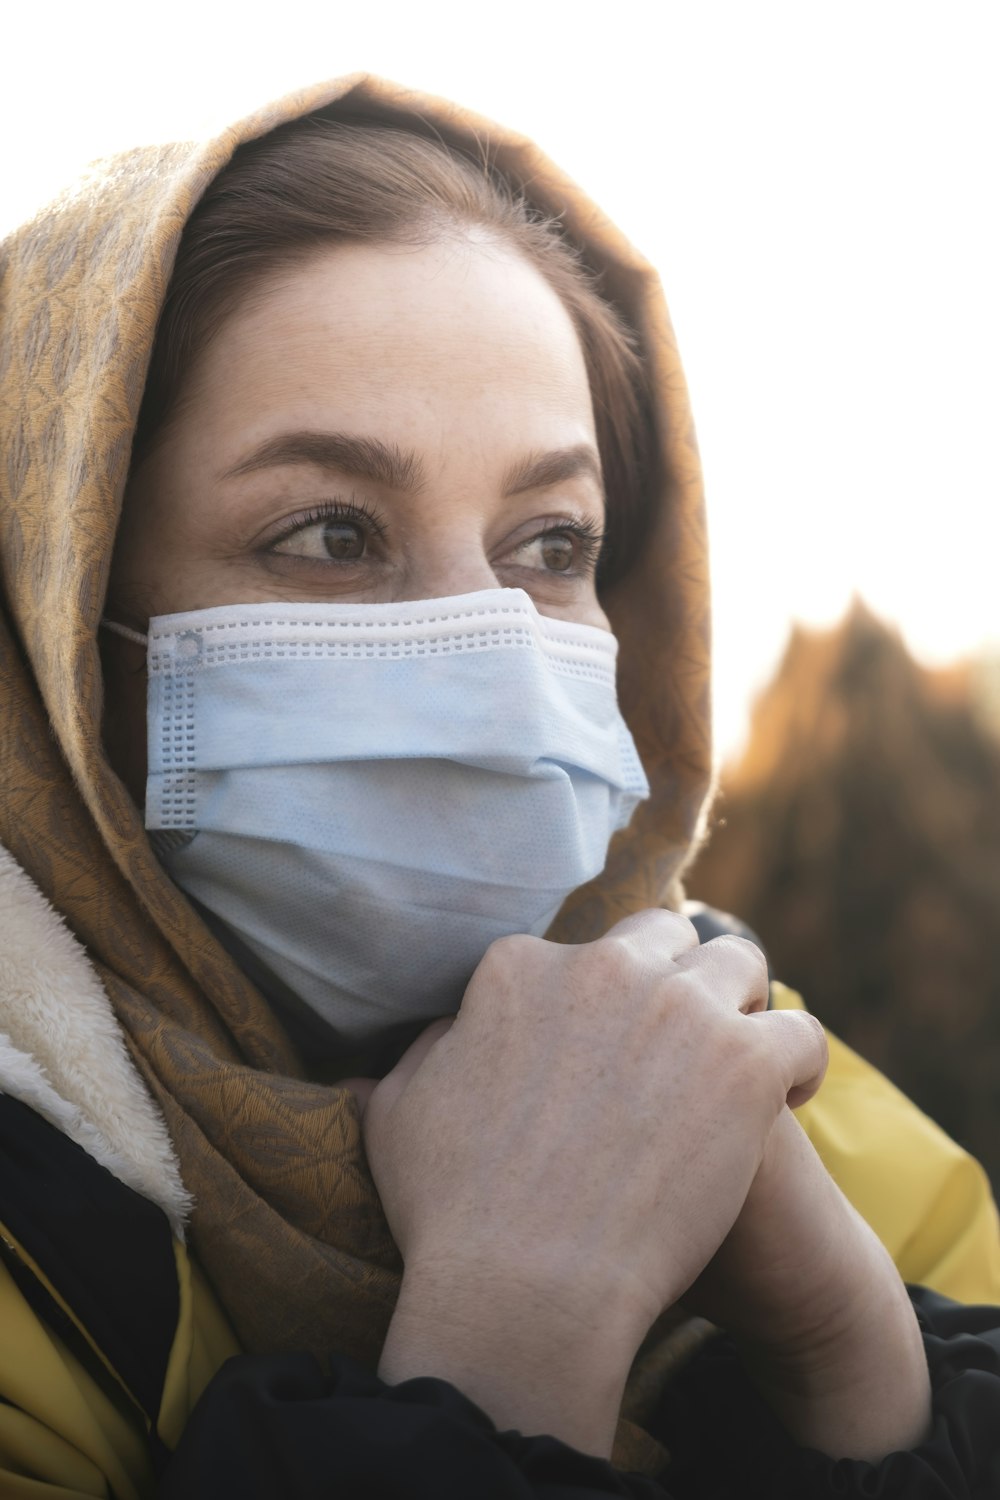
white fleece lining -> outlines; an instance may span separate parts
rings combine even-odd
[[[130,1057],[109,1000],[83,948],[13,857],[0,845],[0,1090],[34,1109],[124,1183],[163,1209],[176,1235],[181,1238],[193,1202],[183,1184],[176,1155],[164,1121]]]

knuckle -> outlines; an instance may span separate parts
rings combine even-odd
[[[682,956],[679,962],[684,968],[702,975],[705,985],[731,1000],[738,1000],[741,1010],[757,1011],[766,1009],[769,991],[769,982],[766,959],[756,944],[740,936],[727,934],[721,936]]]
[[[736,934],[724,934],[710,941],[705,947],[731,951],[733,955],[766,976],[767,972],[767,960],[758,945],[751,940]]]
[[[694,968],[679,968],[671,972],[663,975],[660,982],[660,994],[662,1002],[668,1009],[677,1008],[685,1008],[695,1004],[707,1015],[707,1008],[704,1004],[711,992],[705,976]]]
[[[671,941],[674,948],[684,948],[697,946],[700,940],[696,928],[689,918],[678,912],[663,908],[658,908],[643,914],[650,918],[650,925],[659,928],[663,936]]]
[[[538,972],[540,957],[548,945],[542,940],[527,934],[511,934],[493,940],[480,960],[465,990],[461,1008],[466,1014],[490,1007],[500,997],[510,998],[512,993],[516,994],[526,984],[530,987]]]
[[[712,939],[690,955],[689,961],[694,965],[712,966],[719,965],[727,970],[753,976],[755,982],[766,984],[768,979],[767,960],[758,946],[750,940],[734,934],[726,934]]]
[[[692,922],[679,913],[662,908],[649,908],[633,914],[619,922],[592,946],[604,945],[627,954],[632,961],[640,962],[647,966],[672,959],[678,954],[697,947],[699,941],[697,932]]]
[[[538,949],[543,945],[544,941],[529,934],[514,933],[496,938],[489,945],[480,961],[479,968],[499,969],[508,967],[537,956]]]

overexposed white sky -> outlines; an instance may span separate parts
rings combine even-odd
[[[739,743],[751,694],[769,677],[793,620],[832,623],[856,592],[901,628],[912,649],[930,662],[1000,645],[1000,420],[1000,0],[618,0],[613,6],[580,0],[421,0],[357,0],[353,6],[302,0],[169,0],[154,8],[133,0],[60,0],[5,16],[0,57],[0,230],[20,220],[94,156],[145,141],[183,137],[226,122],[289,88],[362,69],[453,98],[532,136],[601,204],[660,269],[685,359],[708,483],[715,588],[716,712],[720,753]]]

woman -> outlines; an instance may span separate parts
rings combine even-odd
[[[290,101],[205,149],[138,153],[32,224],[8,249],[4,321],[3,693],[4,1179],[0,1455],[5,1495],[636,1494],[984,1493],[999,1460],[1000,1313],[951,1303],[999,1300],[996,1215],[977,1166],[802,1012],[738,938],[705,943],[673,912],[708,786],[704,550],[697,462],[679,369],[653,278],[611,228],[527,145],[437,104],[367,80],[349,80]],[[602,275],[599,297],[571,245]]]

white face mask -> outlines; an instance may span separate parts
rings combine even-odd
[[[352,1044],[366,1044],[398,1025],[455,1012],[472,973],[492,939],[512,933],[543,934],[569,892],[602,870],[611,838],[649,789],[615,696],[616,641],[606,631],[540,615],[523,590],[496,589],[450,598],[391,604],[229,606],[153,618],[148,635],[148,767],[146,826],[169,875],[253,955],[272,991],[297,998]]]

